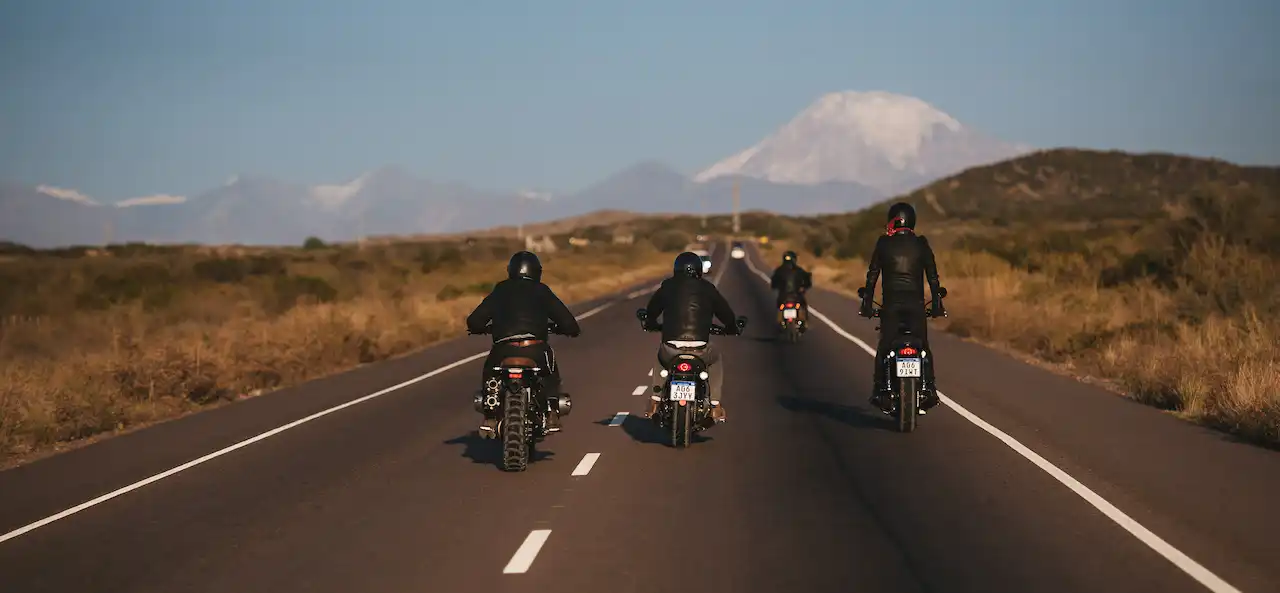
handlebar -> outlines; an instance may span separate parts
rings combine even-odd
[[[871,298],[872,310],[870,318],[877,318],[881,316],[881,304]],[[934,300],[940,305],[947,295],[947,291],[945,287],[939,287],[938,293],[934,295]],[[935,313],[935,310],[931,303],[924,308],[926,316],[930,318],[937,318],[939,315]],[[857,293],[860,299],[866,299],[866,291],[865,287],[860,287]],[[948,317],[947,311],[942,307],[941,317]],[[859,316],[863,316],[861,311],[859,311]]]
[[[654,332],[661,331],[664,326],[660,323],[655,323],[651,326],[647,323],[648,315],[646,309],[641,308],[637,310],[636,315],[637,319],[642,323],[642,330],[649,332]],[[712,323],[709,329],[709,333],[713,335],[726,335],[726,327],[718,324]],[[737,316],[735,324],[740,335],[747,323],[748,319],[744,316]]]
[[[469,335],[488,335],[492,333],[493,325],[487,325],[479,331],[472,332],[469,328],[467,332]],[[560,335],[565,335],[560,333],[558,325],[553,322],[549,322],[547,326],[549,333]]]

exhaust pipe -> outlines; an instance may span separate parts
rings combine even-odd
[[[555,399],[556,410],[561,417],[569,415],[572,409],[572,401],[570,395],[562,392]]]

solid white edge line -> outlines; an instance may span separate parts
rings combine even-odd
[[[613,418],[610,422],[609,426],[618,426],[622,425],[626,418],[629,414],[629,412],[617,412]]]
[[[1054,478],[1129,533],[1208,589],[1216,593],[1238,593],[1242,592],[1152,532],[1076,479],[1011,436],[979,417],[939,391],[939,400],[968,421],[999,440],[1014,451]],[[841,336],[854,343],[874,358],[876,350],[864,341],[852,335],[830,319],[810,306],[808,311]],[[742,259],[752,272],[767,282],[770,278],[754,266],[749,257]]]
[[[518,574],[527,572],[540,550],[551,534],[551,529],[541,529],[530,532],[503,570],[503,574]]]
[[[632,395],[637,396],[641,395],[649,388],[644,385],[640,385],[633,390]]]
[[[591,470],[600,457],[601,453],[587,453],[571,473],[572,476],[583,476],[588,475]]]
[[[484,357],[489,353],[485,351],[474,354],[398,384],[310,415],[254,436],[170,469],[133,483],[4,534],[0,536],[0,543],[16,538],[44,526],[204,463],[288,430],[336,412],[396,391]],[[608,302],[576,316],[576,320],[582,320],[594,315],[621,301],[636,298],[628,294],[624,299]],[[638,292],[642,294],[658,289],[656,285]]]

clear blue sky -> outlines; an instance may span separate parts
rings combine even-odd
[[[487,188],[537,187],[573,191],[642,159],[659,159],[691,173],[759,140],[826,91],[879,89],[918,96],[968,124],[1004,139],[1045,147],[1062,145],[1181,152],[1255,164],[1280,164],[1280,0],[1123,0],[813,1],[583,0],[579,1],[97,0],[0,0],[0,178],[74,188],[104,201],[158,193],[194,195],[241,171],[305,182],[340,182],[379,165],[398,164],[424,176]]]

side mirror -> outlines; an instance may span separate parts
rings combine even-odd
[[[736,324],[739,329],[740,330],[744,329],[746,325],[748,320],[746,316],[738,316],[736,320]]]
[[[636,318],[640,321],[644,322],[647,318],[647,310],[643,308],[637,309],[636,314]]]
[[[857,294],[860,299],[865,299],[866,297],[866,288],[864,287],[859,287],[857,290]]]
[[[944,287],[939,287],[939,297],[944,299],[947,295],[947,289]]]

